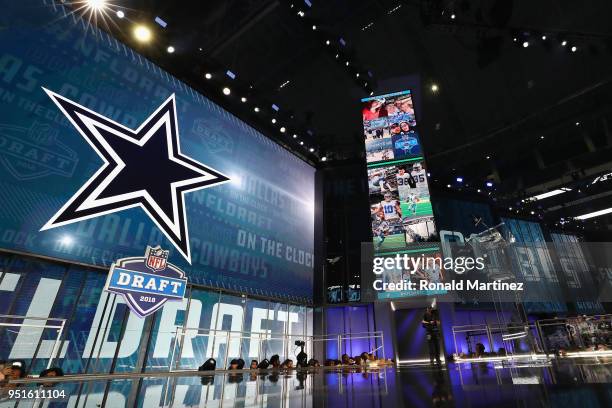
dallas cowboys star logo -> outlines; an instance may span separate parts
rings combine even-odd
[[[228,177],[181,153],[174,93],[134,131],[49,90],[43,89],[103,161],[103,165],[43,227],[41,231],[135,207],[141,207],[190,264],[191,262],[189,240],[184,199],[185,193],[230,181]]]

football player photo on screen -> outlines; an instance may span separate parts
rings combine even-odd
[[[396,179],[393,172],[387,167],[376,168],[368,169],[368,176],[369,194],[374,204],[378,205],[384,198],[384,193],[389,191],[393,192],[397,192],[398,188]]]
[[[399,198],[402,210],[403,218],[410,218],[433,215],[433,211],[427,181],[426,172],[421,162],[417,162],[398,166],[395,175]]]
[[[364,122],[364,134],[366,142],[372,140],[387,138],[391,138],[391,134],[388,127],[388,122],[386,118],[383,118]]]

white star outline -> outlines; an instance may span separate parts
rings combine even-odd
[[[42,231],[117,212],[136,207],[140,207],[187,261],[191,265],[191,258],[185,200],[186,193],[222,184],[231,181],[228,176],[199,162],[191,157],[183,156],[181,150],[175,99],[175,93],[171,94],[136,130],[131,129],[54,92],[42,87],[42,88],[101,159],[104,163],[60,209],[39,229]],[[171,188],[173,220],[171,220],[151,196],[146,189],[104,198],[98,198],[121,171],[126,167],[125,163],[99,132],[99,128],[141,147],[145,145],[161,126],[166,126],[166,139],[168,150],[168,159],[202,175],[203,176],[170,183]],[[115,167],[75,210],[94,209],[99,206],[117,204],[115,208],[69,219],[61,222],[55,222],[107,167],[111,164],[92,142],[89,137],[58,101],[58,99],[77,106],[93,116],[109,122],[126,132],[122,133],[78,112],[74,112],[113,160]],[[179,214],[177,192],[178,188],[220,178],[197,167],[180,158],[177,154],[215,172],[226,179],[181,191],[182,214]],[[167,103],[171,103],[174,115],[173,121],[168,111],[139,139],[134,137],[163,109],[167,109]],[[164,225],[157,220],[141,202],[120,206],[121,201],[140,198],[145,200],[153,209]],[[173,237],[167,232],[166,228],[173,232],[182,242],[181,229],[181,221],[184,226],[186,252],[182,250]],[[173,135],[176,135],[176,153],[172,142]]]

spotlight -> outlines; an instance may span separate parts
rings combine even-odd
[[[230,95],[231,91],[230,88],[226,87],[224,87],[222,91],[224,95]]]
[[[480,193],[481,193],[481,189],[477,189],[477,192]]]
[[[175,48],[172,46],[168,46],[167,48],[167,52],[171,54],[175,52]]]
[[[451,188],[451,185],[449,184],[447,184],[447,188]]]
[[[138,25],[134,27],[133,33],[134,37],[140,42],[144,42],[142,43],[148,42],[151,40],[152,36],[151,30],[147,27],[143,25]]]
[[[116,13],[117,17],[121,19],[125,17],[125,13],[121,10],[118,10]]]
[[[434,83],[434,84],[431,85],[431,91],[435,93],[435,91],[436,93],[439,89],[438,85]]]
[[[545,138],[542,134],[542,136],[540,136],[540,139],[543,140]]]
[[[542,35],[541,39],[544,41],[548,38],[547,37],[546,35]]]
[[[580,124],[580,122],[578,121],[574,124],[577,126],[581,125]]]
[[[454,20],[456,17],[456,15],[455,14],[451,14],[451,17],[450,18]]]
[[[462,183],[463,182],[463,178],[461,177],[457,177],[456,180],[458,183]]]
[[[326,161],[327,161],[326,155],[325,157],[324,155],[321,159],[321,161],[325,162]]]
[[[489,188],[493,187],[493,183],[489,181],[486,182],[486,187],[490,187]]]
[[[317,29],[317,26],[315,25],[313,25],[312,28],[313,31]]]
[[[297,134],[293,134],[293,138],[296,139],[298,137]]]
[[[285,127],[281,127],[280,130],[281,133],[283,133],[287,130],[286,129]]]
[[[576,52],[577,51],[577,47],[576,46],[572,46],[571,49],[572,52]]]
[[[359,78],[360,74],[358,73],[356,73],[356,77]]]
[[[212,78],[212,74],[210,73],[206,73],[205,76],[206,79],[210,79]]]
[[[304,17],[305,15],[305,13],[304,12],[300,10],[297,14],[299,15],[297,16]]]
[[[565,40],[564,39],[561,43],[561,45],[565,47],[567,45],[567,41]]]
[[[302,141],[299,142],[300,145],[304,145],[304,142]]]
[[[532,216],[533,215],[536,213],[533,211],[530,212]]]
[[[486,156],[486,159],[489,160],[490,158],[490,156]]]
[[[258,112],[261,110],[257,107],[254,107],[254,112]]]
[[[372,96],[374,93],[372,90],[369,95]]]
[[[330,45],[330,40],[328,40],[324,43],[327,45]]]
[[[346,61],[345,65],[348,66],[349,66],[349,61]]]
[[[247,98],[245,97],[241,97],[241,102],[246,103],[247,102]]]
[[[100,10],[104,9],[106,6],[106,0],[86,0],[86,5],[87,7],[97,11]]]
[[[309,150],[311,153],[315,151],[315,149],[311,147]]]
[[[68,235],[64,235],[61,239],[60,241],[62,245],[68,246],[72,244],[73,243],[73,239],[72,237]]]
[[[274,118],[271,120],[272,124],[275,124],[276,123],[276,119]]]
[[[528,41],[524,41],[522,44],[523,48],[527,48],[529,46],[529,42]]]

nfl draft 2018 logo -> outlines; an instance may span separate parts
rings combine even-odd
[[[169,255],[169,250],[163,250],[160,246],[153,248],[148,246],[145,254],[147,267],[155,271],[159,271],[165,269],[167,264],[167,260]]]
[[[104,290],[108,292],[123,296],[129,308],[141,318],[150,315],[159,309],[168,301],[179,301],[183,299],[186,291],[187,281],[184,272],[174,265],[168,262],[169,250],[163,250],[160,246],[152,247],[148,246],[143,257],[134,257],[118,259],[111,267]]]

